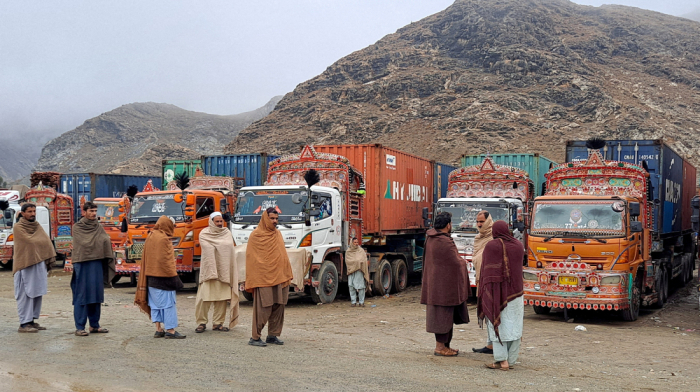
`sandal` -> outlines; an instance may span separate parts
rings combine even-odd
[[[457,352],[447,347],[446,347],[443,349],[438,351],[434,351],[434,355],[437,356],[443,356],[447,357],[456,356],[459,354]]]
[[[225,327],[221,324],[217,325],[214,325],[212,329],[212,330],[217,331],[224,332],[228,332],[229,330],[229,328],[227,327]]]
[[[206,329],[206,324],[200,324],[195,330],[196,333],[203,333]]]
[[[108,329],[100,327],[99,327],[96,329],[90,328],[89,332],[92,333],[108,333],[109,331]]]
[[[500,363],[489,363],[485,364],[486,368],[492,369],[495,370],[499,370],[508,371],[508,370],[513,367],[505,367],[507,368],[502,367]]]
[[[75,335],[78,336],[89,336],[89,333],[87,331],[83,330],[76,330]]]

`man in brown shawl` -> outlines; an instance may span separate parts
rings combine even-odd
[[[209,227],[200,231],[199,240],[202,252],[201,257],[199,284],[195,307],[195,312],[198,326],[194,332],[199,333],[206,331],[209,309],[213,306],[213,325],[212,330],[225,332],[237,325],[239,309],[238,270],[235,266],[233,237],[229,229],[225,226],[225,222],[220,212],[213,212],[209,218]],[[227,302],[230,302],[230,319],[228,328],[224,326]]]
[[[435,334],[436,341],[435,356],[457,356],[459,351],[449,347],[452,339],[454,324],[464,324],[469,322],[467,303],[470,287],[465,260],[459,256],[457,248],[450,235],[452,228],[451,220],[453,216],[448,212],[442,212],[435,217],[434,228],[428,230],[425,245],[421,299],[421,304],[426,304],[426,331]]]
[[[245,287],[246,291],[253,293],[253,311],[252,334],[249,344],[256,346],[266,346],[267,343],[280,345],[284,343],[278,338],[281,334],[284,320],[284,307],[288,301],[289,285],[293,277],[290,262],[285,247],[283,238],[277,227],[279,216],[275,208],[268,208],[263,214],[257,228],[251,233],[246,250],[246,276]],[[265,343],[261,339],[261,331],[269,320],[268,333]]]
[[[493,240],[489,242],[484,250],[478,289],[479,293],[477,305],[477,311],[480,327],[486,319],[489,339],[493,342],[493,348],[494,362],[485,364],[488,368],[493,369],[507,370],[515,364],[519,355],[520,341],[522,336],[524,305],[522,297],[523,293],[523,267],[522,262],[524,255],[523,243],[511,236],[507,223],[503,221],[495,221],[492,230]]]
[[[482,210],[476,215],[476,224],[479,232],[474,239],[472,263],[475,271],[475,277],[477,288],[478,286],[480,270],[482,261],[483,251],[487,243],[493,239],[492,234],[492,229],[493,221],[488,211]],[[473,352],[488,354],[493,354],[493,346],[487,335],[486,346],[480,349],[472,348]]]
[[[71,287],[73,295],[74,317],[76,329],[75,336],[87,336],[91,333],[105,333],[110,332],[105,328],[100,327],[101,305],[104,301],[104,285],[110,285],[115,271],[115,259],[110,238],[97,218],[97,205],[87,200],[82,206],[83,216],[73,227],[73,247],[72,254],[73,272],[71,280]],[[84,329],[88,318],[90,325],[89,333]]]
[[[345,255],[345,260],[348,278],[348,285],[351,298],[351,306],[356,307],[359,296],[359,306],[364,307],[365,293],[367,287],[369,287],[369,275],[367,261],[367,255],[363,248],[360,246],[357,238],[352,238],[350,246]]]
[[[171,238],[174,231],[174,223],[169,217],[161,215],[145,242],[142,256],[135,300],[135,304],[145,313],[149,315],[156,327],[155,338],[182,339],[187,337],[174,330],[178,325],[176,305],[176,290],[181,289],[183,285],[177,273],[176,264]]]
[[[36,205],[29,203],[24,203],[21,208],[22,216],[13,228],[14,244],[13,271],[14,289],[20,323],[19,332],[28,332],[32,333],[47,329],[35,322],[40,316],[43,295],[47,295],[48,269],[55,260],[56,254],[52,241],[36,219]]]

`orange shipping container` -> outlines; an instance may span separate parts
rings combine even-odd
[[[362,173],[366,189],[363,205],[363,235],[381,236],[385,235],[424,232],[427,228],[424,224],[422,217],[423,208],[428,208],[431,212],[433,201],[433,161],[377,144],[367,144],[365,145],[326,145],[314,146],[316,151],[340,155],[348,158],[354,167]]]

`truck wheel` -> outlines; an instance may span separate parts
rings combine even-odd
[[[10,260],[6,262],[8,263],[0,263],[3,269],[8,270],[12,270],[13,264],[13,260]]]
[[[664,308],[663,307],[666,302],[667,298],[665,292],[663,288],[665,283],[663,282],[667,279],[665,269],[661,269],[660,274],[656,282],[657,286],[657,301],[651,307],[658,309]]]
[[[310,291],[313,301],[317,303],[332,303],[337,295],[338,289],[338,273],[335,265],[331,260],[326,260],[321,266],[317,274],[319,284],[317,293],[316,288],[311,287]]]
[[[550,313],[551,308],[549,307],[543,306],[539,306],[533,305],[533,309],[536,314],[541,315],[546,315]]]
[[[382,259],[378,265],[376,270],[374,274],[373,283],[373,290],[376,295],[382,296],[390,293],[392,286],[392,271],[390,263],[386,259]]]
[[[669,270],[668,269],[664,269],[664,274],[663,272],[664,279],[662,285],[663,294],[664,298],[664,302],[668,302],[669,292],[669,287],[671,278],[671,274]]]
[[[391,262],[392,276],[392,292],[396,293],[404,291],[406,289],[408,280],[408,275],[406,263],[403,259],[396,259]]]
[[[132,287],[136,287],[137,285],[137,274],[135,273],[130,273],[130,286]]]
[[[634,282],[634,286],[632,292],[632,297],[630,300],[630,306],[626,309],[622,309],[622,317],[624,321],[635,321],[638,317],[641,304],[641,292],[640,288],[642,280],[641,279],[642,273],[638,271],[637,276]]]
[[[253,301],[253,293],[250,293],[246,291],[240,291],[240,294],[247,300],[251,302]]]
[[[119,275],[116,275],[112,278],[111,283],[113,286],[118,283],[118,282],[121,278],[123,276]]]

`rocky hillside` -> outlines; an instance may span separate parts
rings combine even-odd
[[[35,170],[43,170],[63,172],[83,172],[160,175],[161,159],[184,159],[197,157],[206,154],[220,154],[225,143],[233,138],[244,128],[253,122],[262,118],[272,111],[281,97],[275,97],[263,107],[250,112],[234,115],[224,116],[188,111],[170,104],[150,103],[136,103],[125,105],[86,121],[80,126],[48,142],[43,149]]]
[[[40,150],[40,146],[24,141],[10,139],[2,142],[2,150],[0,162],[0,176],[9,183],[29,174],[36,164],[39,157]]]
[[[607,138],[664,138],[699,165],[700,95],[700,24],[683,18],[622,6],[584,7],[565,0],[458,0],[446,10],[409,25],[365,48],[339,60],[318,76],[301,84],[283,98],[270,115],[246,128],[225,150],[229,152],[258,152],[264,145],[271,154],[295,151],[304,143],[380,143],[444,162],[457,162],[459,155],[489,152],[536,152],[559,161],[564,159],[564,141],[597,135]]]

